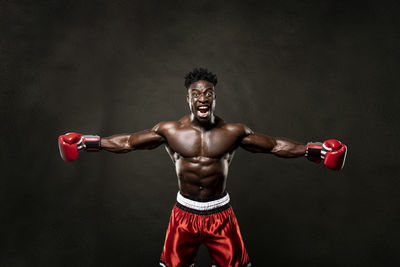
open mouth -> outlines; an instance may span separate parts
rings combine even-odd
[[[210,107],[208,106],[201,106],[197,107],[197,113],[198,117],[203,118],[205,118],[209,116],[210,111]]]

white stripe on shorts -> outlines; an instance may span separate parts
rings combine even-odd
[[[192,200],[189,199],[185,197],[179,192],[177,194],[177,202],[182,205],[186,207],[194,210],[203,211],[212,210],[223,206],[229,203],[230,199],[228,192],[224,197],[223,197],[219,199],[211,201],[205,202],[200,202]]]

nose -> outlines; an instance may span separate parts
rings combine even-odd
[[[208,98],[206,98],[204,94],[201,94],[199,98],[199,102],[203,103],[207,103],[208,102]]]

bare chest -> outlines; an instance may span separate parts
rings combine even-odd
[[[189,128],[190,129],[176,130],[167,134],[166,138],[169,148],[183,157],[204,157],[219,158],[233,151],[237,147],[238,137],[226,130],[222,129],[214,129],[207,131],[202,131]]]

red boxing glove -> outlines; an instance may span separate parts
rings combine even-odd
[[[334,170],[338,170],[342,169],[345,163],[346,156],[347,152],[347,147],[339,141],[334,139],[330,139],[322,143],[308,143],[306,147],[306,152],[305,156],[309,159],[317,163],[318,163],[323,159],[325,165],[329,168]]]
[[[329,168],[335,170],[341,170],[344,166],[347,153],[347,147],[339,141],[338,140],[330,139],[331,140],[326,140],[323,144],[323,148],[321,152],[321,156],[324,160],[324,164]]]
[[[67,134],[59,136],[58,142],[60,154],[64,161],[73,161],[77,159],[80,150],[84,149],[87,151],[98,151],[101,149],[100,142],[100,137],[93,135],[84,135],[76,133],[67,133]]]

